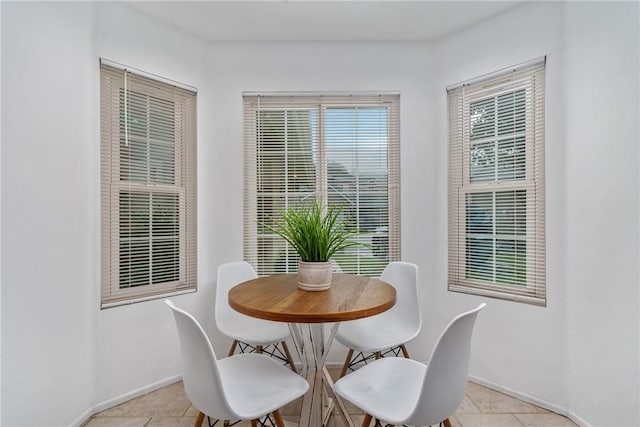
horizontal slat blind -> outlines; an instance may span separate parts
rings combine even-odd
[[[389,261],[400,259],[399,188],[399,95],[316,96],[312,95],[244,95],[245,194],[244,201],[245,222],[244,233],[245,258],[263,275],[297,270],[297,258],[285,241],[257,226],[261,222],[271,222],[284,209],[306,203],[317,197],[325,203],[340,205],[358,240],[371,246],[342,252],[333,257],[340,270],[361,274],[378,275]]]
[[[449,120],[449,289],[542,305],[546,304],[545,187],[544,182],[544,121],[545,105],[544,76],[545,62],[541,61],[496,76],[457,87],[448,91]]]
[[[196,93],[191,91],[101,63],[101,223],[102,269],[101,303],[104,307],[171,292],[196,288]]]

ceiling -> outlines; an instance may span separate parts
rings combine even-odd
[[[205,41],[418,41],[433,40],[453,33],[512,7],[522,1],[403,1],[399,0],[375,1],[338,1],[272,0],[250,1],[235,0],[231,1],[135,1],[127,3],[141,12]]]

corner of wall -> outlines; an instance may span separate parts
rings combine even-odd
[[[564,2],[565,93],[565,126],[567,202],[566,231],[566,284],[568,291],[568,366],[569,412],[581,424],[628,426],[640,426],[640,416],[638,412],[640,372],[639,290],[638,285],[640,258],[638,247],[640,200],[638,139],[640,52],[640,11],[638,2]]]

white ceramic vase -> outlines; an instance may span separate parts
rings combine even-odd
[[[322,291],[327,290],[331,287],[332,271],[332,265],[331,261],[323,262],[311,262],[299,261],[298,270],[298,288],[307,291]]]

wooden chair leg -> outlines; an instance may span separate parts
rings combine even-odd
[[[257,427],[258,423],[257,425],[257,421],[256,419],[253,419],[249,422],[251,423],[251,427]]]
[[[230,356],[234,354],[236,347],[238,343],[238,341],[236,340],[234,340],[231,346],[229,351],[228,356]]]
[[[340,378],[344,376],[346,373],[348,369],[354,351],[353,349],[349,349],[348,353],[345,360],[343,367],[340,374]]]
[[[285,427],[285,423],[279,410],[275,410],[273,413],[276,424],[277,427]]]
[[[375,359],[378,360],[382,357],[381,352],[375,352]]]
[[[370,424],[372,419],[372,416],[366,413],[362,425],[361,423],[361,427],[369,427]]]
[[[263,347],[261,345],[257,345],[256,348],[255,352],[260,354],[263,353]]]
[[[194,427],[201,427],[204,419],[205,414],[203,412],[199,412],[195,422]]]
[[[230,427],[230,422],[229,420],[225,420],[223,424],[224,427]]]
[[[296,367],[290,352],[287,345],[285,341],[282,341],[281,343],[285,354],[289,364],[293,372],[297,373]]]
[[[450,423],[449,418],[448,418],[443,421],[444,427],[452,427],[451,422]]]
[[[401,348],[402,352],[404,357],[406,358],[410,358],[408,351],[405,345],[403,344],[402,343]]]

